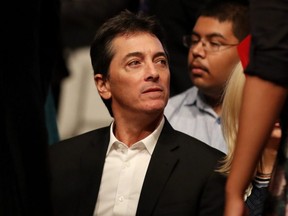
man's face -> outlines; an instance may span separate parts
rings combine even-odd
[[[202,42],[199,43],[190,48],[188,59],[188,65],[191,78],[194,85],[196,86],[206,95],[214,97],[218,97],[222,94],[225,83],[233,69],[239,60],[239,57],[237,51],[237,46],[225,46],[225,44],[238,44],[239,40],[234,35],[232,31],[232,23],[227,21],[220,23],[217,19],[209,17],[200,16],[195,24],[192,35],[193,41],[202,40],[206,45],[206,49]],[[213,47],[214,46],[219,46],[219,51],[208,51],[207,46]]]
[[[112,51],[114,55],[110,64],[109,71],[109,75],[104,87],[106,92],[101,96],[107,99],[111,98],[114,116],[134,116],[143,113],[154,113],[158,114],[162,113],[167,103],[169,96],[170,73],[167,58],[161,43],[155,36],[147,33],[139,32],[139,33],[117,36],[112,42]],[[98,82],[95,75],[96,84]]]

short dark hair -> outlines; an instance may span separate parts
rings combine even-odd
[[[165,39],[165,34],[163,29],[156,18],[153,16],[148,16],[141,12],[137,13],[133,13],[127,10],[124,10],[117,15],[109,19],[104,23],[100,27],[97,31],[95,36],[91,44],[90,52],[90,56],[94,74],[102,74],[104,79],[107,79],[109,75],[109,67],[112,59],[115,53],[112,46],[112,42],[116,37],[124,35],[130,35],[136,33],[143,32],[148,33],[157,37],[161,43],[165,53],[168,58],[168,54]],[[111,100],[106,100],[102,98],[102,99],[108,110],[111,116],[113,116],[111,106]]]
[[[166,49],[164,32],[158,21],[155,17],[145,15],[141,12],[136,14],[131,12],[127,10],[124,10],[114,17],[107,20],[98,30],[91,44],[90,55],[94,72],[94,74],[100,73],[107,77],[110,63],[114,55],[114,51],[112,49],[112,40],[118,36],[127,34],[127,35],[139,32],[144,32],[149,33],[156,36],[160,41],[162,45],[167,56],[168,56],[167,49]]]
[[[211,17],[216,19],[220,21],[218,22],[223,22],[228,21],[232,22],[232,28],[233,33],[238,40],[241,41],[250,33],[249,8],[248,3],[244,3],[237,1],[228,1],[223,0],[219,1],[216,0],[207,5],[204,9],[199,12],[199,16]]]

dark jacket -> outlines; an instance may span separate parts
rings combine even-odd
[[[166,119],[166,121],[151,158],[144,181],[139,201],[136,215],[141,216],[160,215],[183,216],[210,215],[212,216],[223,215],[224,201],[224,197],[225,177],[214,171],[218,162],[225,154],[183,133],[174,130]],[[97,200],[106,153],[109,142],[109,127],[104,127],[84,134],[52,145],[50,153],[52,201],[54,206],[55,216],[92,216]]]

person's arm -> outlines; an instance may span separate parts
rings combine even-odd
[[[269,137],[275,121],[279,115],[287,94],[287,89],[283,87],[261,79],[255,76],[247,76],[243,94],[243,99],[240,114],[238,134],[235,149],[235,154],[232,163],[231,171],[226,184],[226,191],[225,216],[240,216],[245,215],[244,193],[251,180],[255,170],[259,159],[265,146],[266,141]]]

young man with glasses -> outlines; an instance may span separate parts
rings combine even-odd
[[[165,114],[168,119],[174,128],[199,139],[213,147],[220,150],[225,153],[227,152],[227,147],[222,134],[220,117],[221,113],[223,92],[226,81],[232,71],[239,61],[239,57],[237,51],[237,45],[249,34],[249,25],[248,6],[235,2],[213,2],[204,9],[200,14],[192,31],[191,35],[183,36],[183,44],[189,49],[188,60],[188,67],[190,76],[194,86],[182,93],[170,98],[165,109]]]

